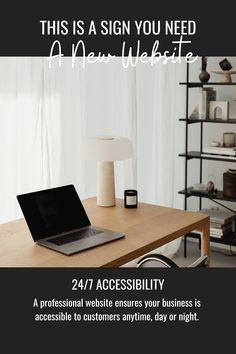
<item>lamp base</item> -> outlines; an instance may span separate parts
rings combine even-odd
[[[115,191],[114,170],[114,162],[112,161],[98,161],[98,172],[97,205],[99,206],[106,207],[110,207],[115,205]]]

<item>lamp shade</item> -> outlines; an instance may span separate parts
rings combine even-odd
[[[132,143],[129,139],[119,136],[96,136],[98,137],[87,138],[81,142],[81,153],[84,159],[103,161],[110,161],[123,160],[131,158],[133,154]]]

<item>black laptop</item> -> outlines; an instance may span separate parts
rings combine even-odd
[[[123,233],[116,232],[98,227],[92,226],[73,184],[65,186],[18,195],[17,198],[34,241],[39,244],[60,252],[67,255],[70,255],[86,249],[119,239],[125,236]]]

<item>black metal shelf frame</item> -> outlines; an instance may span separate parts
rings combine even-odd
[[[203,209],[202,208],[202,198],[207,198],[220,205],[227,209],[236,213],[236,211],[232,209],[220,202],[221,201],[227,201],[236,202],[236,200],[229,199],[224,197],[222,191],[218,191],[218,193],[214,195],[193,191],[193,189],[188,187],[188,161],[192,159],[198,159],[200,163],[199,170],[199,183],[202,184],[203,164],[203,160],[207,160],[228,162],[236,162],[236,157],[231,158],[224,156],[219,156],[215,155],[209,156],[202,155],[203,147],[203,125],[207,123],[220,124],[236,124],[236,118],[231,118],[227,120],[216,119],[214,120],[192,119],[188,118],[189,116],[189,89],[194,88],[206,86],[235,86],[236,82],[227,83],[219,82],[209,82],[205,83],[197,82],[189,82],[189,74],[190,70],[189,63],[187,63],[186,78],[186,82],[180,82],[180,85],[186,85],[186,99],[185,118],[180,118],[179,121],[185,122],[185,152],[178,155],[185,158],[185,177],[184,190],[178,192],[184,195],[184,209],[187,210],[188,204],[188,198],[194,196],[199,198],[199,210]],[[189,125],[194,123],[200,124],[200,151],[188,151],[188,141]],[[236,245],[236,237],[235,233],[231,233],[231,234],[219,239],[214,237],[210,237],[210,240],[214,242],[231,245]],[[192,236],[193,238],[193,233],[184,236],[184,256],[187,257],[187,236]],[[195,236],[199,238],[199,235]]]
[[[223,82],[208,82],[204,83],[198,82],[191,82],[189,81],[189,77],[188,75],[186,82],[180,82],[180,85],[184,85],[190,88],[196,88],[206,86],[235,86],[236,84],[236,82],[227,83]],[[187,63],[188,67],[187,71],[188,70],[189,72],[189,63]]]
[[[186,124],[202,123],[200,122],[205,123],[222,124],[236,124],[236,118],[232,118],[234,117],[227,119],[218,119],[220,118],[214,119],[198,119],[184,118],[180,118],[179,121],[183,121],[188,123]]]
[[[189,187],[189,188],[179,191],[178,193],[183,195],[187,198],[194,196],[202,198],[205,198],[215,202],[217,204],[221,206],[234,213],[236,213],[236,211],[220,202],[218,201],[224,201],[236,203],[236,198],[232,198],[226,197],[223,195],[223,191],[218,191],[211,193],[200,191],[195,190],[193,187]]]
[[[204,154],[199,151],[190,151],[186,153],[188,154],[184,153],[179,154],[179,157],[183,157],[188,159],[187,160],[195,159],[204,160],[220,161],[227,162],[236,162],[236,155],[235,157],[231,157],[224,155],[208,154]]]

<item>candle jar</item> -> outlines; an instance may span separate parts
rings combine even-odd
[[[124,191],[124,207],[127,208],[137,208],[138,204],[138,195],[137,190],[131,189]]]
[[[226,132],[224,133],[223,134],[223,146],[226,147],[235,147],[235,133],[231,132]]]

